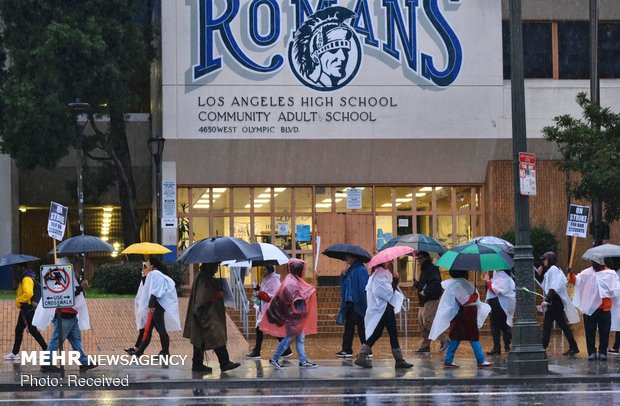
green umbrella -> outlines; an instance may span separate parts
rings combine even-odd
[[[439,258],[435,265],[452,270],[484,271],[503,270],[510,270],[514,265],[512,258],[505,252],[497,247],[487,245],[474,242],[457,246],[449,250]]]

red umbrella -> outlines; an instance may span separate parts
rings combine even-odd
[[[373,267],[393,260],[404,255],[413,254],[415,249],[407,246],[394,246],[385,249],[376,254],[368,263],[367,266],[371,270]]]

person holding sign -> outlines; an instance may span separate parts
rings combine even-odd
[[[546,349],[550,342],[551,330],[554,320],[562,330],[569,343],[569,349],[563,355],[572,356],[580,352],[569,324],[579,323],[580,319],[575,307],[568,296],[567,287],[567,280],[560,268],[556,266],[557,260],[557,256],[554,252],[550,251],[543,254],[541,258],[543,263],[537,270],[537,279],[542,278],[542,286],[545,296],[541,305],[544,310],[544,316],[542,340],[542,345]]]
[[[38,304],[36,300],[40,299],[40,291],[38,299],[34,296],[37,284],[35,273],[23,264],[19,264],[16,266],[21,272],[21,279],[16,292],[16,306],[20,309],[17,322],[15,329],[15,335],[14,344],[11,352],[4,356],[5,360],[19,360],[19,352],[23,338],[23,333],[26,328],[44,351],[48,348],[45,340],[39,331],[32,323],[36,306]]]
[[[569,282],[575,286],[573,302],[583,314],[587,348],[588,352],[588,360],[593,361],[597,360],[606,361],[609,341],[610,330],[620,331],[619,309],[617,303],[614,307],[613,302],[617,301],[620,288],[619,276],[613,271],[606,267],[603,256],[595,255],[591,257],[591,267],[583,270],[576,276],[569,267]],[[597,328],[599,332],[599,340],[598,357],[595,342]]]

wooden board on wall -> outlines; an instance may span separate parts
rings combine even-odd
[[[351,213],[346,213],[345,238],[345,242],[348,243],[357,245],[363,248],[373,256],[374,251],[375,232],[374,223],[374,217],[372,213],[365,214]]]
[[[314,229],[316,235],[321,237],[321,244],[320,251],[322,251],[331,245],[345,242],[345,214],[325,213],[317,213],[315,220],[315,225]],[[325,255],[319,254],[319,258],[317,270],[317,276],[338,276],[347,265],[342,261],[329,258]]]

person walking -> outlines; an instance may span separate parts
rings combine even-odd
[[[276,293],[280,285],[281,285],[280,276],[275,270],[274,266],[270,264],[263,265],[262,277],[263,277],[261,284],[253,288],[257,291],[256,296],[257,302],[256,309],[256,327],[255,332],[256,338],[254,348],[245,357],[246,359],[259,360],[261,359],[261,351],[264,335],[262,331],[259,327],[269,303]],[[289,345],[281,357],[288,357],[292,355],[292,352]],[[282,340],[282,337],[277,337],[279,342]]]
[[[438,267],[434,265],[429,253],[424,251],[419,251],[416,255],[416,259],[420,262],[421,268],[420,279],[413,282],[415,288],[417,289],[419,301],[418,322],[420,329],[420,333],[422,337],[422,341],[416,351],[417,354],[430,353],[431,350],[430,345],[429,332],[436,314],[439,303],[443,290],[441,286],[441,276]],[[440,348],[440,352],[446,350],[448,343],[448,339],[446,334],[442,334],[438,337],[441,344]]]
[[[138,290],[134,299],[134,312],[137,326],[143,323],[139,314],[140,301],[143,293],[143,289],[146,278],[146,271],[147,263],[146,261],[142,263],[141,278],[139,283]],[[144,328],[139,328],[138,335],[135,344],[131,347],[122,349],[129,354],[138,350],[142,341],[144,334]]]
[[[345,255],[345,262],[350,266],[341,274],[340,285],[340,291],[341,305],[337,320],[337,324],[344,325],[344,329],[341,350],[334,355],[339,358],[351,358],[353,353],[352,346],[356,328],[361,345],[366,344],[365,335],[364,318],[366,311],[367,304],[366,293],[366,286],[368,282],[368,272],[362,261],[362,259],[353,255]]]
[[[574,305],[583,313],[584,325],[588,355],[588,360],[593,361],[597,360],[606,361],[608,349],[610,330],[618,331],[620,327],[618,317],[620,309],[612,304],[619,297],[620,285],[618,274],[605,266],[604,257],[595,255],[591,259],[591,267],[583,270],[576,276],[569,267],[569,282],[575,286],[573,301]],[[595,341],[597,328],[599,333],[599,340],[598,355]]]
[[[489,367],[493,364],[486,361],[479,339],[479,330],[482,326],[491,309],[489,305],[480,301],[478,292],[474,285],[468,281],[468,272],[464,270],[452,270],[448,271],[453,279],[442,282],[444,291],[438,307],[437,313],[429,334],[429,339],[436,339],[440,334],[449,329],[449,342],[443,366],[448,369],[460,367],[453,362],[455,354],[462,340],[468,340],[472,348],[479,368]]]
[[[397,289],[398,285],[398,273],[394,273],[391,261],[373,267],[366,287],[367,301],[367,308],[364,320],[365,326],[366,343],[362,347],[355,360],[355,364],[364,368],[372,368],[372,364],[368,357],[374,344],[381,337],[384,327],[387,331],[390,339],[390,344],[395,362],[395,369],[407,369],[414,366],[404,359],[399,343],[397,332],[395,316],[395,306],[399,311],[404,297]]]
[[[218,263],[203,263],[200,267],[191,289],[183,335],[185,338],[189,338],[193,346],[192,367],[193,372],[211,373],[212,369],[204,364],[204,351],[213,350],[218,359],[221,372],[232,370],[239,367],[241,363],[231,362],[226,345],[227,341],[226,315],[223,297],[222,282],[214,277],[218,269]]]
[[[501,348],[500,339],[503,333],[504,352],[510,352],[511,336],[511,328],[516,305],[516,299],[515,282],[508,272],[500,270],[498,271],[491,271],[487,273],[490,278],[487,282],[487,290],[486,303],[490,305],[491,311],[490,318],[493,341],[493,347],[486,355],[497,355],[501,354]]]
[[[289,345],[291,341],[295,340],[300,368],[316,368],[317,364],[309,361],[305,352],[304,342],[306,334],[317,334],[317,315],[316,288],[303,280],[306,262],[296,259],[290,259],[288,263],[288,273],[266,310],[266,318],[261,323],[260,329],[264,332],[276,337],[284,337],[269,362],[272,367],[279,369],[285,368],[279,361],[285,350]]]
[[[569,349],[562,355],[571,356],[579,353],[579,349],[569,324],[579,323],[580,319],[575,307],[568,296],[567,287],[567,280],[561,269],[556,265],[557,261],[557,256],[555,252],[549,251],[541,256],[542,264],[537,270],[537,279],[542,278],[542,286],[545,297],[541,304],[544,314],[542,338],[542,344],[545,349],[549,346],[552,326],[554,322],[560,327],[569,343]]]
[[[98,365],[88,363],[88,358],[82,347],[81,330],[88,330],[91,328],[87,303],[84,295],[84,291],[88,286],[88,280],[83,280],[75,287],[74,296],[74,306],[70,308],[61,308],[57,313],[55,308],[44,308],[41,304],[36,308],[32,323],[43,332],[53,321],[54,329],[51,338],[47,346],[47,352],[57,351],[60,345],[59,338],[63,341],[68,340],[73,350],[79,352],[80,371],[86,371],[97,367]],[[71,259],[65,257],[58,260],[56,264],[63,265],[69,265],[78,261],[75,258]],[[41,372],[59,372],[61,369],[54,365],[40,367]],[[62,338],[60,335],[60,324],[62,327]]]
[[[17,264],[16,267],[21,274],[21,278],[16,293],[16,305],[19,310],[18,318],[15,328],[15,336],[12,351],[4,356],[4,360],[16,360],[20,359],[19,354],[20,349],[23,338],[24,330],[27,328],[29,332],[41,347],[42,350],[47,350],[47,345],[45,340],[37,328],[32,323],[36,307],[38,303],[33,302],[33,300],[41,299],[35,297],[36,279],[35,273],[24,264]]]
[[[170,277],[165,274],[166,269],[157,257],[151,256],[144,266],[144,272],[146,276],[142,290],[139,295],[136,319],[138,330],[143,330],[143,335],[137,350],[128,352],[132,355],[141,356],[150,343],[154,327],[159,335],[162,348],[158,355],[166,356],[170,354],[169,349],[170,341],[168,331],[181,331],[178,300],[175,283]]]

